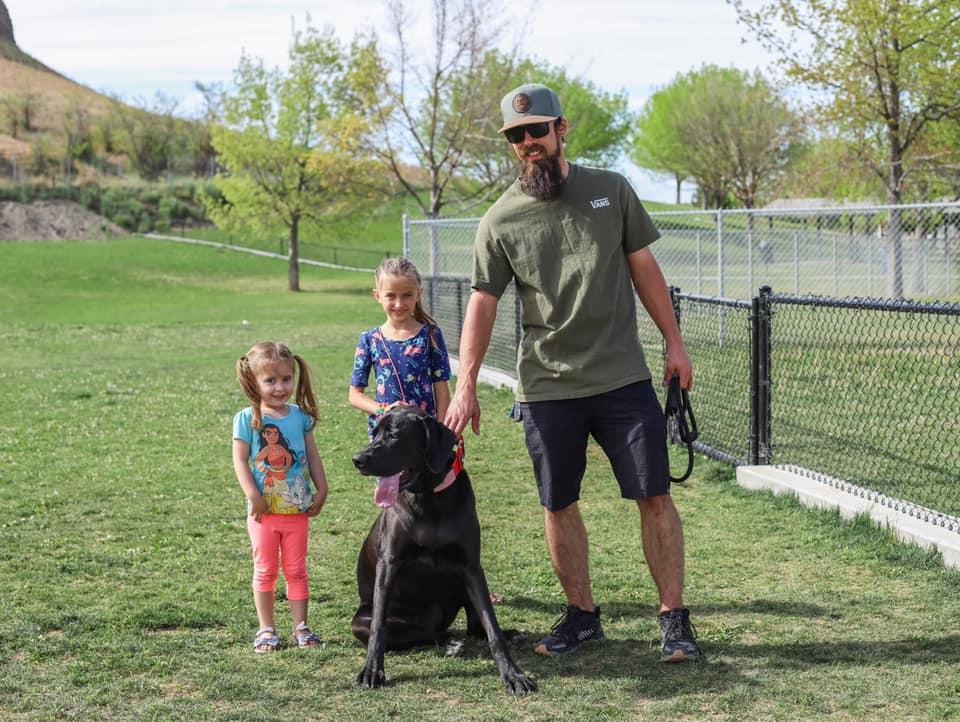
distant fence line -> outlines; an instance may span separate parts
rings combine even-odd
[[[840,296],[952,299],[960,293],[960,202],[894,206],[654,212],[650,214],[663,236],[651,247],[669,282],[688,291],[727,298],[750,298],[760,285],[769,285],[783,292]],[[404,254],[412,259],[426,276],[468,276],[471,270],[473,242],[479,219],[411,220],[404,217]]]

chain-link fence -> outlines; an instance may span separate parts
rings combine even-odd
[[[748,299],[761,284],[794,294],[931,299],[948,299],[960,296],[960,203],[864,207],[656,212],[650,214],[663,236],[651,247],[669,282],[689,291],[718,297]],[[404,254],[413,260],[426,276],[470,276],[473,240],[479,219],[404,221]]]
[[[674,301],[686,345],[695,363],[696,383],[692,397],[701,435],[695,445],[701,453],[732,464],[775,464],[800,469],[820,480],[843,480],[873,495],[878,502],[899,508],[903,501],[937,523],[960,532],[960,386],[960,304],[773,294],[766,289],[749,301],[673,291]],[[433,315],[444,328],[450,348],[457,348],[470,287],[468,278],[427,278],[427,292]],[[485,364],[514,375],[520,316],[512,290],[500,302],[496,326]],[[653,377],[662,377],[663,345],[658,331],[641,312],[639,329]]]
[[[697,368],[696,403],[702,439],[735,459],[814,470],[814,475],[844,480],[889,500],[902,500],[953,518],[952,525],[960,532],[960,439],[956,432],[960,419],[960,305],[774,294],[765,289],[751,302],[749,314],[733,314],[716,299],[689,294],[676,294],[683,334]]]

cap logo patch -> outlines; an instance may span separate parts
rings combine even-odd
[[[525,93],[518,93],[514,98],[512,102],[512,106],[515,112],[520,113],[525,113],[531,108],[531,98]]]

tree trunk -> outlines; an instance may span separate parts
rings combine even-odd
[[[289,230],[289,260],[288,283],[288,290],[296,292],[300,291],[299,276],[299,238],[298,234],[299,226],[299,218],[295,217],[291,223]]]
[[[675,204],[680,206],[681,202],[681,189],[682,179],[679,174],[675,174],[676,183]]]

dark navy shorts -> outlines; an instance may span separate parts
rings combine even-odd
[[[519,407],[525,431],[527,447],[532,460],[541,504],[551,511],[561,510],[579,499],[581,483],[586,466],[586,452],[589,435],[596,439],[608,458],[624,499],[641,499],[670,493],[665,417],[651,382],[647,379],[609,392],[585,398],[520,403]]]

